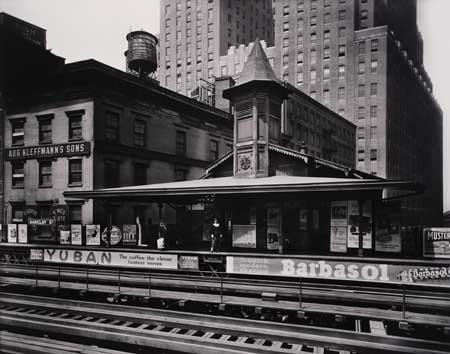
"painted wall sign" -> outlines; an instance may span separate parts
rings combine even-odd
[[[424,256],[428,257],[439,258],[450,258],[450,228],[425,228],[423,231],[423,252]]]
[[[57,144],[51,145],[39,146],[21,147],[15,148],[5,149],[6,156],[6,160],[10,161],[13,160],[22,160],[42,158],[49,158],[58,157],[73,156],[90,155],[90,142],[75,142],[73,143]]]
[[[46,248],[44,251],[44,262],[64,263],[73,264],[95,265],[121,267],[145,268],[160,269],[178,269],[177,254],[159,254],[141,253],[127,252],[105,251],[75,250],[56,249]]]
[[[233,247],[256,248],[256,225],[233,225]]]
[[[251,274],[275,276],[296,277],[323,279],[363,281],[390,283],[401,283],[405,282],[404,275],[412,274],[414,278],[421,281],[415,281],[415,285],[436,285],[450,288],[450,266],[438,267],[431,267],[419,270],[410,265],[401,265],[381,263],[365,263],[345,261],[340,262],[338,261],[310,259],[276,258],[227,256],[226,263],[226,270],[228,273],[243,274]],[[435,269],[433,273],[429,269]]]

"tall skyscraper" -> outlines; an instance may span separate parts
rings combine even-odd
[[[159,79],[162,85],[185,95],[190,95],[191,91],[197,88],[199,81],[208,80],[219,74],[214,72],[214,63],[220,56],[225,54],[230,46],[250,43],[256,38],[264,39],[269,45],[273,45],[274,34],[273,29],[272,0],[160,0],[160,56]]]

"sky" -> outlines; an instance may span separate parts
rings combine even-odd
[[[119,69],[124,70],[125,66],[124,52],[127,45],[125,37],[129,31],[142,29],[155,34],[159,33],[159,0],[5,0],[0,0],[0,12],[5,12],[41,27],[47,29],[47,48],[51,49],[54,54],[64,57],[67,63],[92,58]],[[424,40],[424,63],[434,85],[434,94],[444,113],[444,210],[450,210],[450,181],[450,156],[450,67],[448,59],[450,55],[450,40],[446,37],[450,32],[450,22],[447,17],[450,10],[450,0],[417,0],[418,8],[418,25]]]

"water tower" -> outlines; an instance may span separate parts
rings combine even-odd
[[[128,50],[125,52],[127,71],[142,78],[150,77],[154,77],[154,74],[157,68],[157,51],[156,47],[158,43],[158,39],[152,34],[142,30],[137,31],[133,31],[127,34],[126,38],[128,42]]]

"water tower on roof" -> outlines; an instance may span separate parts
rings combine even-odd
[[[154,74],[157,68],[157,49],[158,39],[152,34],[142,30],[134,31],[127,34],[126,38],[128,42],[128,50],[125,52],[127,71],[141,78],[154,77]]]

